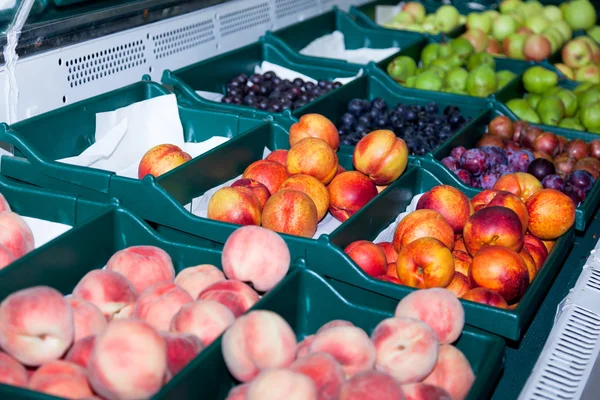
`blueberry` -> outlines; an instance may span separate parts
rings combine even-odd
[[[315,88],[315,86],[316,86],[314,82],[306,82],[304,86],[304,89],[307,91],[309,91]]]
[[[229,82],[227,85],[227,89],[237,88],[243,85],[238,81],[233,81]]]
[[[318,82],[318,86],[322,88],[326,87],[328,82],[329,81],[323,80],[319,80]]]
[[[259,74],[252,74],[249,78],[248,80],[252,83],[255,84],[261,83],[263,80],[263,76]]]
[[[416,120],[417,119],[417,115],[415,111],[411,110],[405,110],[404,115],[405,120],[411,122]]]
[[[296,100],[293,105],[293,109],[297,109],[302,107],[306,105],[307,103],[305,101],[301,100]]]
[[[242,104],[243,100],[244,99],[240,96],[233,96],[233,103],[236,104]]]
[[[374,123],[376,128],[383,128],[387,126],[388,122],[388,120],[387,119],[383,117],[376,118]]]
[[[349,113],[345,113],[341,116],[340,121],[343,126],[352,126],[356,121],[355,116]]]
[[[277,75],[272,71],[268,71],[263,74],[263,79],[266,80],[271,80]]]
[[[376,108],[372,108],[368,113],[368,114],[372,119],[376,119],[380,117],[382,114],[381,110]]]
[[[296,94],[291,91],[288,91],[283,94],[283,98],[288,99],[286,100],[294,101],[296,98],[297,97]]]
[[[276,89],[271,92],[268,97],[270,99],[277,99],[281,97],[281,93],[280,91]]]
[[[240,74],[234,78],[234,80],[240,83],[246,83],[248,80],[248,75],[244,73],[242,73]]]
[[[411,137],[415,132],[413,127],[409,126],[407,127],[405,127],[403,131],[404,136],[409,137]]]
[[[231,96],[239,96],[243,95],[243,91],[239,88],[235,87],[228,90],[228,94]]]
[[[361,115],[358,119],[358,123],[368,126],[370,126],[372,123],[372,119],[369,114],[363,114],[365,115]]]
[[[437,114],[439,110],[437,103],[433,102],[429,103],[425,106],[426,113],[427,112],[431,114]]]
[[[284,99],[284,100],[281,104],[282,109],[284,110],[288,109],[292,109],[293,103],[288,99]]]
[[[262,99],[258,104],[258,108],[261,110],[266,110],[269,108],[269,104],[270,104],[268,99]]]
[[[297,78],[293,80],[294,87],[295,86],[299,88],[303,86],[305,82],[300,78]]]
[[[342,83],[338,82],[333,82],[333,89],[336,89],[342,86]]]
[[[371,107],[381,110],[387,109],[387,104],[384,99],[380,98],[374,98],[371,103]]]
[[[361,115],[363,109],[361,100],[359,99],[354,99],[349,102],[348,107],[348,112],[349,112],[357,117]]]
[[[233,102],[233,96],[226,96],[222,98],[221,102],[228,104],[234,103]]]
[[[452,114],[454,112],[460,112],[460,110],[457,106],[451,105],[449,105],[444,109],[443,114],[446,115]]]
[[[282,80],[277,76],[275,75],[271,80],[274,85],[278,85],[281,84]]]
[[[267,82],[263,82],[259,87],[259,91],[261,95],[266,96],[272,91],[272,89],[271,85]]]
[[[449,123],[454,126],[464,123],[465,120],[464,119],[462,116],[462,115],[455,113],[450,116],[448,120]]]
[[[405,109],[405,106],[402,104],[398,104],[395,109],[396,112],[400,114],[404,114],[403,113]]]
[[[428,136],[432,136],[435,134],[435,130],[433,126],[431,125],[427,125],[423,130],[424,135]]]
[[[333,83],[331,81],[327,81],[327,82],[324,88],[328,91],[331,91],[333,88]]]
[[[352,145],[353,143],[352,139],[349,137],[347,137],[342,139],[341,144],[346,145]]]

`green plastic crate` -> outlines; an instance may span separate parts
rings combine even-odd
[[[162,82],[173,87],[176,94],[180,97],[195,103],[212,107],[217,107],[225,111],[264,118],[270,115],[271,113],[242,105],[227,104],[213,101],[203,98],[197,94],[196,90],[226,94],[226,84],[236,76],[242,73],[250,75],[254,73],[254,68],[265,61],[285,67],[311,77],[317,80],[350,77],[357,75],[361,67],[349,64],[332,63],[328,60],[324,59],[317,60],[297,54],[285,48],[276,46],[268,41],[265,37],[261,37],[259,41],[172,72],[167,70],[163,72]],[[303,107],[295,111],[302,112]]]
[[[425,166],[433,171],[437,172],[443,170],[451,175],[451,180],[453,185],[465,190],[468,187],[444,166],[440,162],[442,158],[449,156],[452,149],[458,146],[463,146],[467,148],[471,148],[475,147],[477,142],[485,132],[488,124],[491,120],[500,115],[510,116],[514,121],[516,119],[505,105],[498,104],[495,109],[489,110],[479,118],[473,121],[461,134],[455,135],[452,139],[441,146],[436,153],[434,158],[430,158]],[[586,227],[597,208],[600,203],[600,185],[596,181],[590,192],[585,200],[577,207],[575,227],[580,231],[585,231]],[[581,139],[587,142],[599,139],[597,134],[587,132],[572,130],[556,127],[537,125],[541,127],[544,131],[548,131],[567,138],[571,140],[576,139]],[[470,188],[479,191],[482,189]]]
[[[423,40],[424,36],[418,33],[402,31],[393,32],[363,27],[354,22],[350,16],[334,7],[332,11],[320,15],[272,32],[267,32],[267,38],[277,45],[297,53],[314,40],[332,33],[337,30],[343,32],[346,49],[356,49],[364,47],[378,49],[397,47],[401,49]],[[328,59],[340,65],[347,65],[348,61]],[[306,57],[315,60],[323,60],[318,57]],[[392,55],[386,59],[390,60],[396,55]]]

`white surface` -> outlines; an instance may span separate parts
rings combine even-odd
[[[0,0],[0,10],[8,9],[12,9],[15,5],[16,4],[16,0]]]
[[[302,55],[335,59],[345,60],[352,63],[362,64],[366,64],[372,61],[378,62],[398,52],[401,49],[397,47],[382,49],[363,48],[352,50],[346,50],[344,42],[344,34],[338,30],[332,33],[316,39],[300,51]]]
[[[150,99],[110,112],[96,114],[96,124],[95,143],[78,156],[57,160],[68,164],[91,167],[115,172],[119,175],[137,179],[139,162],[146,152],[155,146],[162,144],[170,144],[177,145],[194,158],[227,141],[227,137],[214,137],[206,141],[198,143],[184,143],[183,129],[181,124],[175,95],[171,94]]]
[[[73,227],[67,225],[48,221],[29,217],[23,217],[23,218],[32,231],[34,238],[35,248],[38,248],[71,229]]]
[[[387,23],[392,21],[397,14],[402,11],[402,7],[404,4],[404,2],[401,2],[394,6],[376,6],[375,11],[375,22],[379,25],[383,25]]]
[[[423,194],[424,193],[414,196],[404,213],[399,214],[395,221],[382,231],[373,242],[375,243],[386,242],[392,242],[396,228],[399,222],[410,213],[416,210],[417,203]]]

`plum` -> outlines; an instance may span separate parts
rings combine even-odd
[[[450,155],[456,159],[459,160],[464,152],[466,151],[466,148],[462,146],[458,146],[458,147],[453,148]]]
[[[458,160],[451,156],[449,156],[442,159],[441,163],[449,169],[454,172],[458,170],[459,168],[459,164]]]
[[[551,174],[553,175],[548,175],[542,179],[542,184],[544,188],[553,189],[563,192],[565,189],[565,182],[563,178],[556,174]]]
[[[510,168],[516,172],[526,172],[529,165],[535,158],[532,152],[525,150],[519,150],[508,156],[508,161]]]
[[[471,174],[467,171],[463,169],[459,169],[455,172],[457,176],[463,183],[464,183],[469,186],[472,186],[473,182]]]
[[[568,185],[581,189],[584,193],[586,195],[592,187],[594,183],[594,179],[591,173],[587,171],[583,170],[576,170],[567,176],[566,183]]]
[[[462,169],[468,171],[471,175],[476,176],[480,175],[486,170],[488,165],[487,160],[487,156],[485,152],[480,149],[468,149],[461,155],[460,162]]]
[[[539,180],[542,181],[546,176],[556,174],[556,169],[553,163],[545,159],[541,158],[537,158],[530,163],[527,169],[527,173],[528,173],[534,176]]]
[[[484,146],[479,149],[486,153],[487,158],[489,167],[494,167],[498,165],[508,165],[508,158],[505,152],[502,148],[495,146]]]

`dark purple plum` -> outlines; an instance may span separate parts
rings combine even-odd
[[[491,169],[493,170],[491,171],[498,172],[500,175],[501,176],[505,174],[512,173],[512,171],[508,165],[500,164],[501,165],[497,165]]]
[[[480,148],[482,150],[486,153],[489,167],[494,167],[498,165],[508,165],[508,158],[506,154],[502,148],[495,146],[485,146]]]
[[[456,172],[457,177],[464,183],[469,186],[473,185],[473,180],[471,174],[467,171],[463,169],[458,169]]]
[[[582,202],[585,200],[586,195],[582,190],[578,188],[573,186],[567,185],[564,191],[564,193],[572,199],[576,206],[577,206]]]
[[[508,156],[508,165],[516,172],[526,172],[529,165],[535,158],[531,152],[527,150],[520,150],[513,153],[512,155]]]
[[[474,176],[478,176],[485,172],[488,165],[487,162],[487,157],[485,152],[479,149],[470,149],[465,151],[462,155],[460,159],[460,164],[462,168],[467,171]]]
[[[553,189],[563,192],[565,189],[565,182],[563,178],[556,174],[551,174],[553,175],[548,175],[541,180],[542,184],[544,188]]]
[[[466,150],[466,148],[462,146],[458,146],[458,147],[453,148],[450,154],[453,157],[458,160],[460,159],[462,155]]]
[[[590,191],[594,183],[594,178],[592,174],[587,171],[583,170],[576,170],[569,174],[566,180],[566,184],[580,189],[586,194]]]
[[[556,169],[553,163],[543,158],[537,158],[530,163],[527,169],[527,173],[528,173],[534,176],[539,180],[542,181],[546,176],[556,174]]]
[[[459,162],[454,157],[450,156],[449,156],[442,159],[441,163],[449,169],[454,172],[456,172],[459,168]]]
[[[479,187],[483,189],[492,189],[494,185],[498,179],[501,175],[499,172],[495,171],[492,170],[485,173],[480,176],[478,180],[480,185]]]

